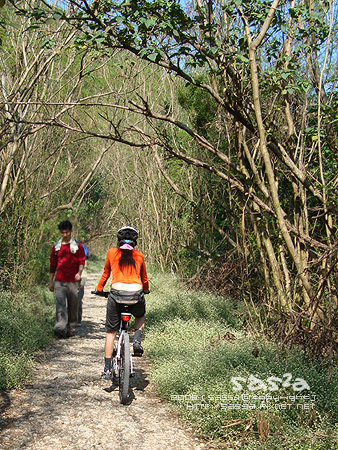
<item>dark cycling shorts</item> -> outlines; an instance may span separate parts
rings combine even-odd
[[[130,312],[133,316],[137,317],[141,317],[145,315],[145,302],[143,290],[135,292],[119,291],[111,289],[108,298],[106,314],[106,331],[118,331],[120,326],[121,312]],[[129,304],[127,303],[134,300],[138,302],[134,304]],[[125,302],[126,303],[117,303],[120,302]]]

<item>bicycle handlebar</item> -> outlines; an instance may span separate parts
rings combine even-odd
[[[92,294],[103,297],[108,298],[109,292],[105,291],[101,291],[93,290],[95,291],[91,291],[91,295]]]

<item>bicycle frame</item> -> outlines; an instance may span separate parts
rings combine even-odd
[[[129,396],[129,381],[130,377],[134,376],[134,371],[133,364],[132,355],[130,351],[130,343],[128,331],[129,327],[129,322],[131,318],[131,313],[125,312],[121,312],[121,317],[119,335],[116,353],[113,364],[114,370],[118,375],[119,383],[119,396],[121,404],[127,404]]]
[[[123,312],[121,314],[121,318],[119,331],[118,333],[119,337],[118,339],[116,355],[115,355],[113,367],[115,371],[119,372],[119,363],[121,359],[121,352],[123,336],[123,333],[128,333],[129,327],[129,322],[131,318],[131,313],[127,313]],[[133,376],[135,372],[134,371],[132,356],[131,352],[130,355],[130,375]]]
[[[129,324],[132,314],[124,311],[121,314],[120,326],[118,334],[118,339],[116,353],[113,354],[114,358],[113,367],[114,371],[118,374],[119,380],[119,391],[120,403],[125,404],[127,403],[129,395],[129,378],[135,375],[133,363],[132,354],[130,351],[130,344],[128,331],[129,329]],[[108,292],[103,292],[91,291],[92,294],[103,296],[107,298],[109,294]]]

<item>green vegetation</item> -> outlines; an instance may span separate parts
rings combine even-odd
[[[152,378],[159,394],[169,400],[172,404],[200,433],[208,438],[231,442],[231,449],[310,449],[337,449],[338,436],[336,424],[338,420],[338,408],[336,400],[338,393],[338,365],[325,361],[318,362],[311,360],[306,353],[298,349],[283,348],[264,339],[250,336],[242,326],[246,316],[241,313],[240,303],[201,292],[195,292],[178,288],[176,278],[165,276],[157,276],[152,287],[152,293],[148,301],[145,347],[153,362]],[[268,379],[273,376],[281,378],[273,391]],[[241,377],[237,384],[231,377]],[[260,389],[256,389],[261,381],[265,385]],[[240,385],[243,390],[235,391]],[[288,384],[286,380],[292,376]]]
[[[4,390],[11,389],[21,386],[29,377],[33,358],[37,351],[41,348],[46,346],[51,340],[53,335],[54,309],[55,301],[51,293],[40,292],[11,294],[10,292],[0,291],[0,389]]]
[[[216,2],[136,1],[62,2],[62,6],[40,0],[7,2],[0,9],[0,29],[0,51],[2,74],[0,129],[0,289],[17,289],[26,279],[39,284],[47,280],[44,266],[52,242],[57,238],[57,223],[67,218],[73,222],[75,235],[100,253],[120,225],[131,223],[140,231],[139,249],[147,255],[147,260],[165,272],[168,268],[186,277],[191,276],[196,288],[199,282],[210,290],[222,286],[230,296],[245,296],[251,308],[261,308],[261,316],[254,315],[252,326],[262,329],[278,341],[286,339],[310,348],[315,355],[338,353],[337,302],[337,154],[337,53],[338,21],[334,3],[294,1],[291,8],[280,2],[273,5],[264,0]]]
[[[34,358],[38,350],[43,349],[54,337],[53,328],[55,316],[55,294],[44,289],[35,287],[32,293],[21,292],[13,294],[9,291],[0,290],[0,390],[8,390],[22,386],[29,378]],[[88,267],[88,272],[94,272],[99,273],[103,271],[105,257],[90,255]],[[49,252],[40,256],[41,273],[46,281],[48,264]]]
[[[140,232],[138,247],[146,256],[146,260],[165,273],[168,269],[187,279],[188,285],[228,295],[232,302],[205,294],[164,290],[165,280],[150,301],[148,343],[155,364],[154,379],[166,380],[167,390],[158,385],[159,392],[169,398],[174,386],[179,395],[186,395],[188,387],[200,395],[209,389],[223,394],[233,390],[228,377],[257,375],[262,380],[287,373],[309,380],[316,397],[315,409],[277,412],[211,409],[197,412],[176,402],[186,416],[201,414],[195,422],[204,433],[224,439],[226,435],[272,449],[279,438],[284,447],[332,445],[325,441],[337,416],[333,403],[336,368],[308,362],[338,355],[337,238],[338,221],[337,172],[338,163],[337,58],[338,18],[334,2],[293,2],[290,8],[283,2],[274,5],[264,0],[216,2],[138,1],[63,2],[65,9],[40,0],[6,2],[0,9],[0,58],[2,66],[0,129],[0,289],[5,291],[1,303],[5,323],[0,323],[2,375],[4,386],[16,386],[15,370],[23,353],[27,356],[27,373],[32,350],[45,344],[38,320],[26,337],[27,324],[41,316],[40,311],[28,312],[24,328],[15,322],[26,310],[26,295],[11,297],[8,292],[31,291],[48,281],[47,263],[52,243],[58,238],[57,223],[68,218],[74,225],[74,235],[88,244],[90,254],[89,271],[102,271],[103,261],[92,256],[94,252],[104,255],[119,226],[132,223]],[[287,342],[291,346],[287,353],[277,345],[265,343],[263,333],[276,343]],[[248,332],[262,330],[261,340],[254,341]],[[298,344],[309,350],[309,359],[297,349]],[[36,301],[43,312],[48,300]],[[163,377],[162,366],[174,375]],[[7,310],[14,316],[7,324]],[[258,348],[257,358],[252,353],[253,345]],[[165,350],[163,344],[177,342]],[[178,341],[183,329],[184,343]]]
[[[285,447],[291,450],[302,449],[335,449],[338,441],[337,427],[338,417],[338,366],[327,361],[315,361],[299,349],[283,348],[261,337],[254,337],[247,332],[248,314],[244,303],[239,299],[230,299],[200,291],[192,291],[180,286],[176,277],[151,272],[151,294],[147,299],[147,318],[144,344],[153,364],[151,376],[159,395],[167,399],[183,418],[194,426],[197,432],[209,439],[228,443],[232,449],[273,450]],[[38,291],[32,295],[24,294],[11,295],[3,290],[0,297],[0,389],[12,389],[20,386],[28,379],[34,356],[39,349],[44,347],[51,341],[54,315],[54,294]],[[102,270],[104,258],[91,255],[89,271],[94,272]],[[280,377],[274,384],[270,377]]]
[[[105,256],[99,257],[101,256],[91,255],[90,254],[88,261],[88,272],[91,273],[102,273],[103,271],[104,266],[105,262]]]

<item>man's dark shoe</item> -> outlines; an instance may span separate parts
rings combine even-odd
[[[133,346],[134,357],[135,356],[142,356],[143,352],[144,352],[143,348],[141,344],[142,343],[138,341],[134,341]]]
[[[75,332],[72,330],[68,330],[66,333],[66,337],[69,338],[75,336]]]
[[[60,338],[66,338],[66,331],[62,329],[56,328],[54,331],[55,336],[59,337]]]

